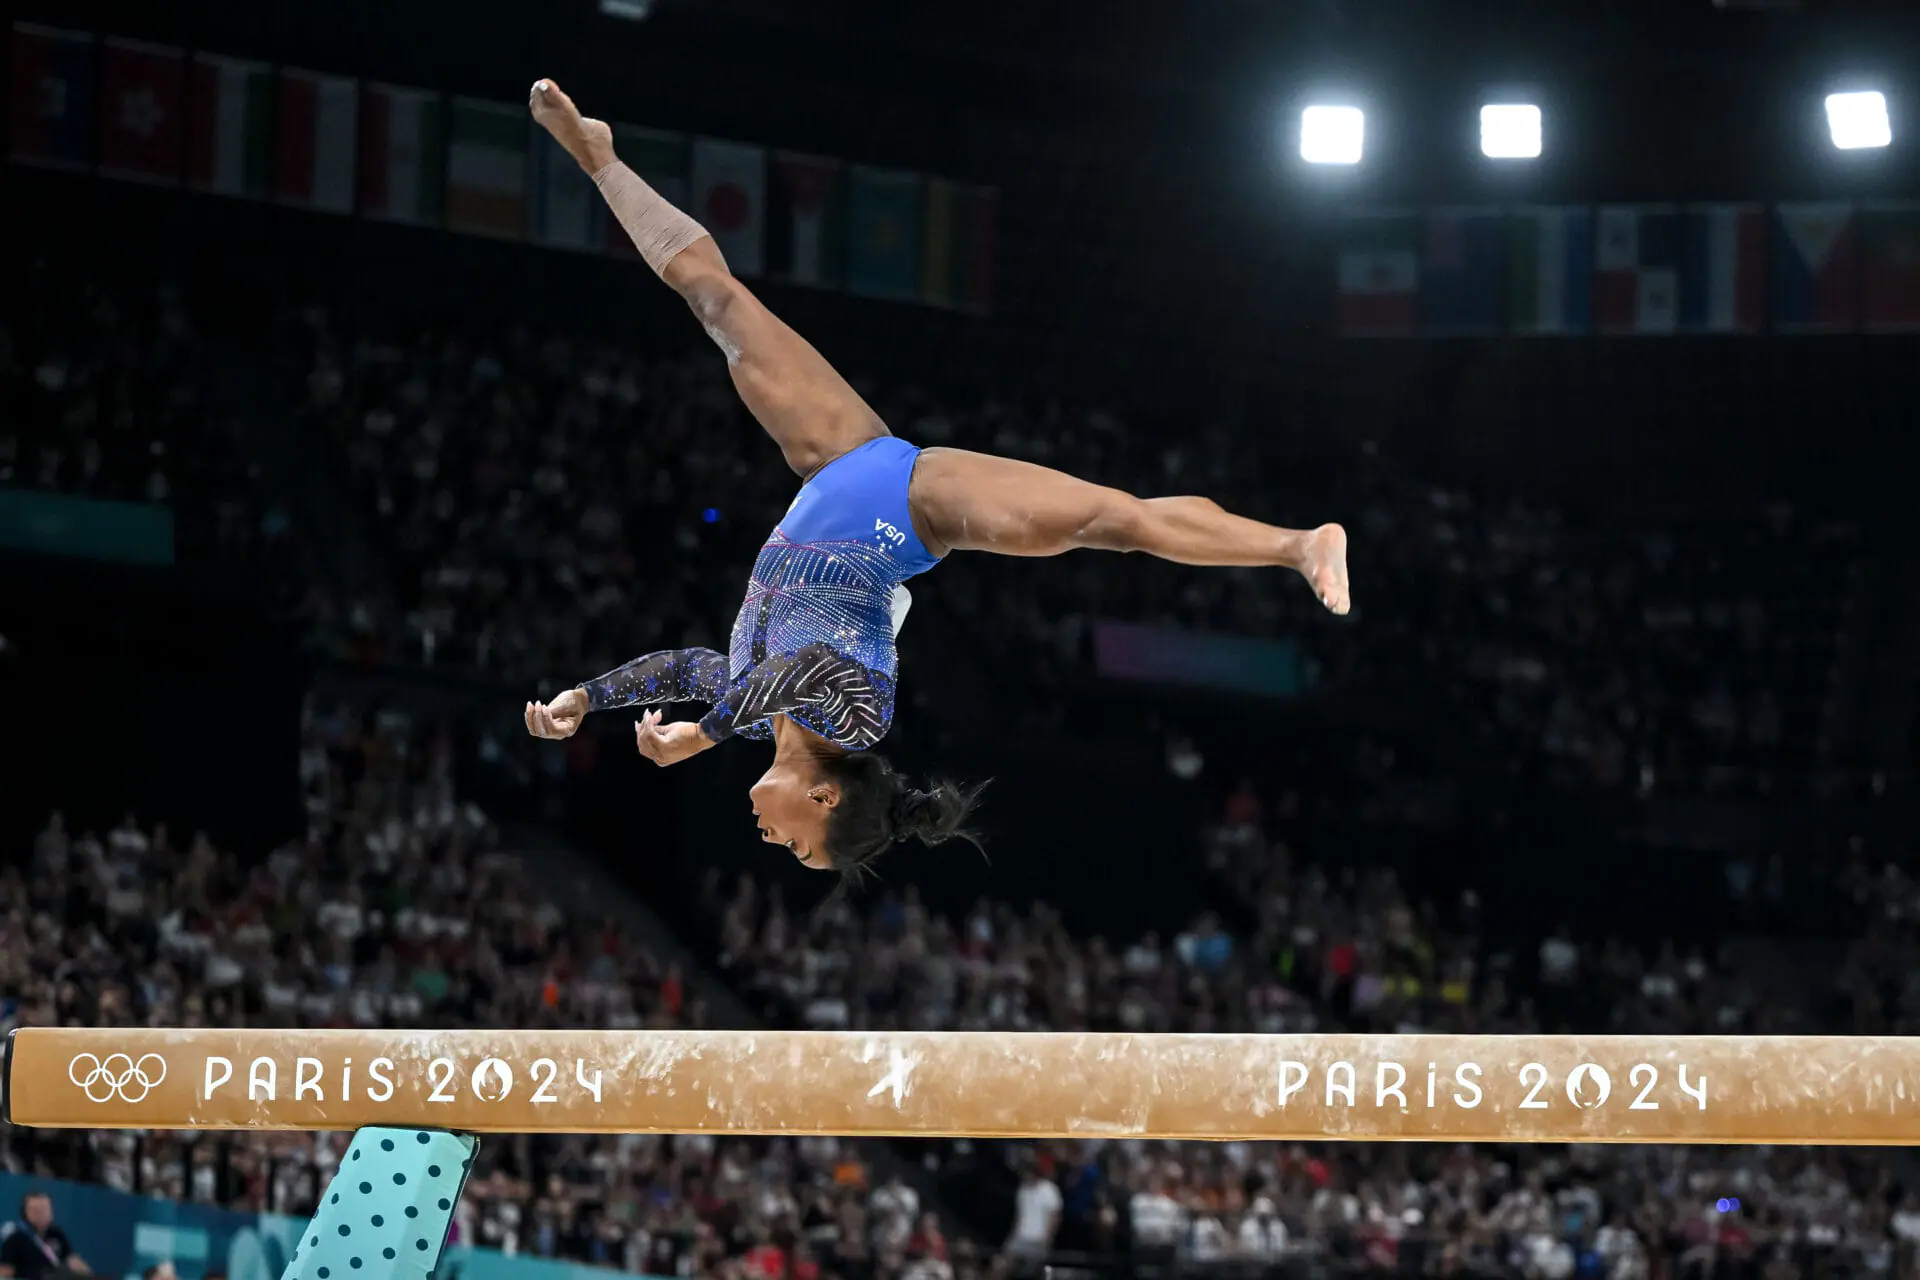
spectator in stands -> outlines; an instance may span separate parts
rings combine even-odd
[[[1185,1236],[1188,1219],[1187,1211],[1169,1192],[1169,1180],[1165,1174],[1155,1176],[1142,1190],[1136,1192],[1129,1201],[1129,1221],[1135,1254],[1146,1260],[1170,1260]]]
[[[36,1191],[25,1194],[20,1202],[18,1219],[9,1228],[0,1244],[0,1275],[19,1280],[44,1280],[64,1273],[87,1276],[93,1273],[84,1258],[74,1250],[71,1240],[55,1219],[53,1202],[49,1193]]]
[[[1264,1196],[1255,1199],[1248,1214],[1242,1219],[1237,1232],[1237,1242],[1240,1256],[1250,1259],[1269,1262],[1278,1260],[1285,1253],[1287,1245],[1287,1228],[1277,1215],[1274,1201]]]
[[[1052,1180],[1042,1176],[1036,1165],[1029,1160],[1023,1168],[1019,1190],[1016,1195],[1014,1224],[1005,1246],[1006,1252],[1015,1258],[1036,1259],[1045,1256],[1052,1248],[1059,1229],[1063,1200],[1059,1188]]]

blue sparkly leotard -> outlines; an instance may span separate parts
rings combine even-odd
[[[592,710],[686,700],[711,704],[700,727],[715,743],[731,736],[771,737],[771,717],[781,714],[833,743],[852,749],[870,748],[889,730],[893,714],[897,669],[895,634],[905,601],[904,581],[938,563],[913,528],[907,495],[919,449],[887,435],[837,458],[809,479],[759,553],[732,634],[728,658],[710,649],[672,650],[645,655],[585,684]]]

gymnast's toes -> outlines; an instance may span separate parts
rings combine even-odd
[[[1347,538],[1343,527],[1335,522],[1317,527],[1309,536],[1308,550],[1302,565],[1302,570],[1322,604],[1335,615],[1345,615],[1351,610],[1346,558]]]

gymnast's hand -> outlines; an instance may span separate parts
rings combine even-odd
[[[683,761],[715,745],[696,722],[661,723],[662,712],[656,709],[648,712],[635,725],[638,749],[642,755],[663,767]]]
[[[533,737],[553,740],[564,740],[577,732],[589,709],[589,701],[585,689],[577,687],[566,691],[549,703],[528,702],[526,706],[524,723]]]

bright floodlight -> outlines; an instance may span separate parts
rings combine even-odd
[[[1532,104],[1489,104],[1482,107],[1480,115],[1482,152],[1486,157],[1501,159],[1530,159],[1539,157],[1542,150],[1542,118],[1540,108]]]
[[[1882,93],[1874,91],[1831,94],[1825,103],[1833,144],[1840,149],[1855,149],[1885,147],[1891,143],[1890,121],[1886,101]]]
[[[1302,112],[1301,133],[1301,156],[1307,163],[1350,165],[1358,164],[1362,155],[1364,132],[1364,114],[1359,108],[1348,106],[1309,106]]]

